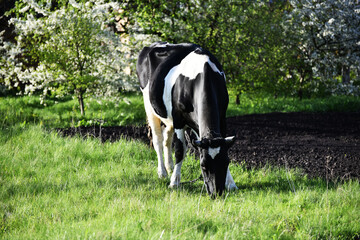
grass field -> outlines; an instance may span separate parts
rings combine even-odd
[[[77,100],[70,99],[58,102],[54,100],[46,100],[44,104],[40,104],[39,97],[35,96],[0,98],[0,126],[12,126],[18,124],[26,125],[27,124],[39,124],[43,126],[52,128],[57,127],[74,127],[88,125],[101,124],[105,126],[109,126],[133,124],[145,124],[145,113],[143,109],[143,102],[142,97],[138,94],[131,94],[118,101],[114,101],[97,99],[85,99],[85,116],[81,116]]]
[[[99,118],[107,124],[143,123],[142,105],[140,96],[128,96],[130,104],[120,102],[118,106],[107,103],[89,102],[85,118],[81,119],[77,112],[75,100],[56,104],[48,103],[49,107],[43,109],[34,97],[8,98],[0,99],[0,206],[0,239],[294,239],[358,239],[360,235],[360,185],[358,180],[328,182],[326,179],[310,179],[302,175],[299,170],[274,168],[270,166],[259,169],[247,170],[244,166],[231,164],[230,169],[239,188],[236,192],[225,193],[223,197],[213,200],[207,196],[200,181],[176,190],[168,189],[169,179],[161,180],[157,178],[155,152],[140,142],[123,140],[113,143],[102,143],[97,139],[65,138],[58,135],[52,128],[70,126],[78,124],[96,124],[94,119]],[[360,101],[352,98],[346,98],[351,104],[346,105],[344,99],[334,99],[327,101],[306,102],[304,108],[317,105],[324,109],[340,108],[350,111]],[[197,160],[188,155],[183,166],[183,180],[195,179],[200,173]],[[230,105],[232,115],[242,111]],[[253,112],[272,111],[264,104],[263,111],[257,110]],[[248,99],[249,103],[254,104],[254,110],[257,100]],[[268,100],[270,106],[276,106]]]
[[[86,126],[100,124],[104,126],[132,125],[145,124],[145,114],[143,106],[143,102],[141,94],[128,94],[121,100],[117,102],[113,101],[94,99],[85,99],[85,116],[81,117],[77,101],[73,100],[61,101],[57,103],[54,99],[45,101],[46,107],[41,104],[38,96],[33,96],[0,98],[0,126],[13,126],[17,124],[25,125],[28,124],[39,124],[48,128],[61,127],[74,127],[84,125]],[[357,97],[344,97],[340,96],[327,98],[311,99],[300,100],[296,98],[279,98],[275,99],[270,96],[249,96],[243,95],[241,98],[241,105],[234,105],[235,100],[233,96],[230,96],[230,102],[227,115],[232,116],[248,114],[276,112],[327,112],[331,111],[340,112],[349,112],[360,111],[360,99]]]

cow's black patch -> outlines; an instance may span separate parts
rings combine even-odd
[[[177,136],[177,134],[174,134],[174,136],[173,140],[175,156],[176,164],[180,163],[183,159],[185,149],[184,148],[184,144]]]
[[[194,86],[197,82],[193,80],[190,81],[188,77],[180,74],[173,87],[172,92],[172,104],[173,108],[172,111],[172,115],[175,129],[182,129],[185,125],[189,125],[191,127],[198,129],[197,124],[191,116],[194,111]]]
[[[163,97],[165,82],[165,77],[173,67],[177,65],[191,52],[200,47],[195,44],[171,44],[157,43],[143,49],[140,54],[137,64],[137,72],[140,83],[141,88],[144,89],[149,83],[150,101],[152,106],[157,114],[165,119],[167,117],[167,113],[165,105],[163,101]]]

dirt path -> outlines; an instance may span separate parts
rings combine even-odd
[[[259,167],[269,164],[275,166],[286,166],[290,168],[300,168],[307,174],[312,177],[320,176],[326,178],[337,179],[360,178],[360,113],[324,113],[320,114],[308,113],[273,113],[269,114],[261,114],[232,117],[227,119],[228,129],[228,134],[236,133],[237,141],[228,153],[232,161],[243,162],[248,167]],[[63,134],[69,136],[76,135],[99,137],[104,141],[114,141],[122,137],[129,139],[139,139],[149,144],[146,127],[136,127],[129,126],[125,127],[82,127],[78,128],[58,129]]]

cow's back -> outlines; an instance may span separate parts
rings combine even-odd
[[[163,81],[166,75],[172,67],[178,65],[184,57],[197,48],[199,48],[199,46],[195,44],[186,43],[180,44],[171,44],[164,42],[156,42],[148,47],[144,47],[140,53],[137,63],[137,73],[140,83],[141,90],[145,88],[149,82],[152,82],[160,80]]]
[[[222,68],[215,57],[207,51],[201,48],[199,45],[186,43],[182,44],[170,44],[162,42],[157,42],[143,49],[140,54],[137,64],[137,72],[140,83],[140,87],[144,91],[145,87],[149,95],[149,100],[154,111],[158,115],[162,118],[167,118],[171,117],[171,108],[169,112],[169,104],[172,105],[171,101],[173,100],[171,95],[172,87],[175,81],[180,81],[186,79],[180,87],[182,92],[180,101],[178,102],[183,110],[187,112],[191,111],[193,108],[188,102],[192,102],[192,96],[188,95],[188,90],[193,88],[194,82],[190,83],[189,80],[195,80],[196,76],[190,71],[195,71],[195,74],[204,70],[204,63],[207,62],[212,64],[211,68],[213,72],[217,72],[223,74]],[[172,70],[181,65],[182,69],[178,70],[175,75],[172,84],[165,83],[165,79],[171,75],[171,70]],[[190,63],[185,62],[190,58]],[[191,60],[194,56],[196,59]],[[184,95],[183,91],[187,91]]]
[[[149,91],[151,105],[156,113],[162,118],[166,118],[168,117],[165,104],[164,103],[163,98],[165,83],[164,79],[171,69],[178,64],[191,52],[200,47],[195,44],[186,43],[180,44],[171,44],[163,42],[157,42],[143,49],[140,53],[137,63],[137,73],[139,80],[141,89],[143,90],[148,87],[147,91]]]

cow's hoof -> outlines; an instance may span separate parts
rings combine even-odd
[[[158,172],[158,177],[161,179],[167,178],[168,175],[167,175],[166,171],[162,171],[164,172]]]
[[[171,179],[170,183],[169,188],[178,188],[180,186],[181,176],[177,174],[173,174],[171,178]]]
[[[169,188],[174,189],[179,188],[180,187],[180,183],[170,183]]]
[[[165,168],[169,175],[171,175],[171,172],[172,174],[174,168],[174,164],[173,164],[172,160],[168,161],[165,161]]]

